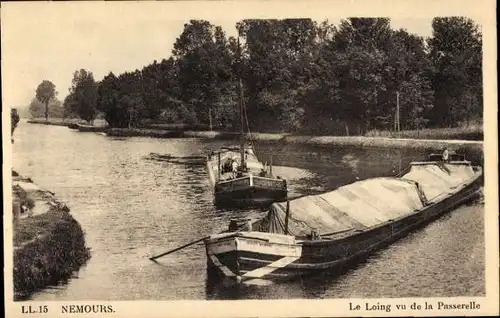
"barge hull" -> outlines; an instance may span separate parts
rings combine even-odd
[[[260,238],[251,238],[253,232],[247,232],[250,237],[245,237],[245,231],[238,236],[230,236],[225,240],[206,241],[207,261],[207,267],[212,275],[221,275],[241,281],[256,278],[276,280],[287,279],[326,271],[331,272],[340,270],[346,265],[355,263],[364,259],[371,253],[384,247],[423,226],[461,204],[479,195],[479,178],[448,197],[427,206],[422,209],[411,214],[364,231],[356,232],[342,238],[331,240],[305,241],[301,243],[288,244],[289,252],[277,253],[275,249],[277,244]],[[225,244],[225,250],[218,251],[217,245]],[[297,250],[301,251],[297,256]]]

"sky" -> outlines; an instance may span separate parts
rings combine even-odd
[[[213,24],[222,26],[227,35],[236,35],[235,23],[243,18],[291,17],[283,13],[270,15],[271,9],[256,11],[250,15],[248,10],[238,10],[233,6],[216,6],[217,2],[204,6],[188,1],[182,6],[170,4],[149,6],[135,4],[106,5],[95,2],[81,5],[54,3],[47,3],[43,5],[18,5],[2,4],[2,85],[3,105],[10,107],[22,107],[28,105],[35,95],[35,90],[39,83],[46,79],[55,83],[59,99],[63,100],[68,93],[73,73],[82,68],[93,72],[95,80],[99,80],[111,71],[116,75],[124,72],[142,68],[155,60],[159,61],[169,57],[175,41],[182,31],[184,23],[194,18],[205,18]],[[411,18],[391,17],[391,26],[395,29],[403,28],[412,33],[427,37],[432,36],[431,17],[415,15]],[[301,12],[306,12],[302,17],[308,17],[318,21],[327,19],[332,23],[338,25],[343,15],[327,15],[317,10],[311,14],[299,8],[292,13],[292,17]],[[226,9],[225,15],[214,13],[213,9]]]

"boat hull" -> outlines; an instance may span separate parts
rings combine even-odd
[[[287,187],[286,180],[280,179],[264,178],[250,175],[244,177],[217,183],[214,189],[214,201],[216,205],[232,206],[237,205],[253,206],[266,205],[270,204],[277,200],[285,199],[287,195]]]
[[[83,132],[104,132],[106,129],[106,127],[101,127],[88,125],[76,124],[78,131]]]
[[[78,124],[76,123],[70,123],[66,126],[68,126],[68,128],[78,130]]]
[[[233,178],[231,173],[218,173],[222,168],[222,162],[228,157],[239,158],[240,153],[232,150],[227,150],[219,153],[219,159],[215,153],[207,157],[206,164],[210,182],[212,184],[214,193],[214,202],[216,206],[232,207],[239,206],[251,207],[254,206],[265,206],[277,201],[287,198],[287,181],[279,177],[269,176],[260,176],[259,173],[264,167],[258,160],[252,149],[246,149],[247,163],[249,170],[239,177]]]
[[[335,273],[365,258],[371,253],[393,242],[426,224],[461,204],[474,198],[480,193],[479,177],[473,182],[447,197],[406,216],[360,231],[345,234],[336,239],[295,241],[295,237],[276,234],[255,232],[236,232],[213,237],[205,241],[207,260],[207,268],[211,276],[226,277],[231,278],[238,282],[256,278],[274,280],[291,279],[300,276],[309,275],[321,272]]]

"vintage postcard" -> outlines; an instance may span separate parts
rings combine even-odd
[[[488,0],[468,1],[291,1],[253,1],[1,2],[1,75],[2,85],[5,315],[11,317],[107,316],[112,317],[295,317],[499,315],[498,174],[496,40],[496,2]]]

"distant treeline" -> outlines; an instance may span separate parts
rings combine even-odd
[[[29,116],[33,118],[39,118],[44,117],[45,113],[45,105],[36,98],[33,98],[28,107]],[[54,98],[49,102],[48,107],[48,116],[52,118],[64,118],[64,113],[63,106],[60,100]]]
[[[307,19],[261,20],[243,20],[236,25],[241,43],[234,37],[227,37],[221,28],[203,20],[189,20],[175,43],[170,58],[146,66],[142,69],[117,75],[110,73],[96,84],[91,71],[83,70],[75,72],[71,90],[63,105],[65,112],[79,115],[83,119],[91,121],[99,110],[111,127],[139,127],[145,123],[162,122],[209,125],[211,120],[214,129],[221,130],[237,129],[240,124],[238,104],[240,95],[238,84],[241,77],[248,125],[252,131],[301,132],[316,134],[363,134],[370,130],[391,130],[395,128],[396,108],[399,101],[399,122],[402,130],[438,127],[451,127],[471,121],[482,120],[482,34],[472,20],[461,17],[436,18],[432,21],[433,35],[428,40],[404,30],[393,30],[387,18],[349,18],[335,26],[326,21],[320,23]]]

